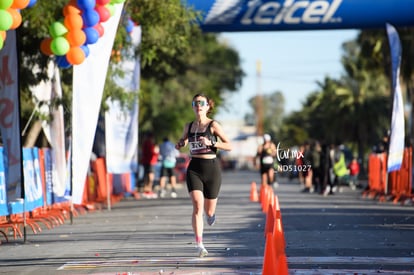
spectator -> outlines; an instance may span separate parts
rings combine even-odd
[[[355,190],[358,185],[358,178],[360,171],[360,166],[358,162],[356,157],[354,157],[348,166],[350,177],[350,181],[349,183],[352,190]]]
[[[141,163],[144,168],[144,188],[143,197],[148,198],[157,198],[157,194],[153,192],[153,188],[155,176],[155,167],[158,162],[159,152],[159,147],[155,143],[153,134],[150,132],[145,135],[145,137],[142,146],[142,150]]]
[[[176,164],[176,159],[179,155],[179,151],[175,148],[175,144],[173,144],[166,136],[160,146],[160,152],[162,164],[160,178],[160,184],[159,197],[165,197],[166,191],[166,184],[168,178],[171,185],[171,197],[175,198],[177,197],[176,188],[176,176],[174,171]]]

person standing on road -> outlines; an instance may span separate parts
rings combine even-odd
[[[160,146],[160,153],[162,161],[161,173],[160,178],[160,184],[159,197],[164,198],[166,193],[166,185],[168,178],[171,185],[171,198],[177,198],[176,187],[176,177],[174,169],[176,165],[176,159],[179,155],[179,151],[175,148],[175,144],[170,141],[166,136]]]
[[[230,151],[232,146],[221,125],[216,121],[208,117],[214,107],[214,102],[204,94],[197,94],[193,97],[192,106],[195,116],[195,120],[185,125],[183,133],[181,138],[176,145],[177,150],[188,144],[191,157],[186,176],[187,187],[191,198],[193,207],[192,218],[192,226],[197,246],[198,257],[202,257],[207,256],[208,252],[204,246],[203,241],[203,228],[204,224],[203,215],[203,210],[206,214],[207,223],[211,226],[215,224],[216,219],[215,212],[222,179],[220,162],[217,156],[217,150],[223,150]]]
[[[271,139],[271,136],[268,134],[263,134],[263,143],[258,146],[257,152],[255,160],[259,158],[259,166],[261,178],[261,185],[263,186],[268,185],[272,185],[275,180],[275,173],[274,169],[276,153],[277,153],[276,146]],[[276,183],[274,187],[278,186]]]
[[[146,198],[157,198],[157,194],[153,192],[153,187],[155,176],[155,167],[158,161],[159,153],[159,149],[158,145],[156,145],[154,141],[154,137],[152,132],[148,132],[145,136],[142,146],[142,151],[141,162],[144,168],[144,190],[143,196]]]

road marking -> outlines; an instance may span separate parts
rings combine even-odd
[[[68,262],[57,269],[60,270],[73,270],[107,268],[127,268],[130,270],[134,268],[140,269],[144,268],[159,269],[174,268],[174,274],[188,275],[195,274],[200,274],[208,268],[208,275],[221,274],[239,274],[260,275],[263,262],[263,257],[207,257],[203,258],[185,257],[172,257],[170,258],[141,258],[124,260],[102,260],[80,261]],[[363,274],[367,275],[374,274],[412,274],[414,267],[414,257],[341,257],[288,257],[288,265],[299,266],[297,265],[332,264],[346,266],[342,269],[318,268],[289,268],[289,273],[298,275],[305,274],[319,274],[323,275],[334,274]],[[391,266],[395,266],[399,268],[404,267],[405,271],[380,269],[363,269],[369,265],[379,265],[387,267]],[[359,269],[345,268],[350,265],[357,265]],[[191,268],[191,271],[180,270],[180,268]],[[141,272],[138,274],[147,274]]]

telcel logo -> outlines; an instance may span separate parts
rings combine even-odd
[[[252,0],[247,5],[247,9],[240,22],[241,24],[246,25],[257,24],[255,25],[287,24],[300,24],[337,23],[341,23],[341,18],[334,18],[335,13],[341,4],[343,0],[334,0],[331,2],[327,0],[309,1],[304,1],[286,0],[283,4],[280,2],[269,2],[263,3],[259,0]]]

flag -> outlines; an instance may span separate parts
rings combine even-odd
[[[104,87],[109,61],[114,40],[121,15],[123,3],[115,4],[115,10],[114,15],[110,17],[108,21],[102,23],[106,33],[94,44],[89,45],[90,50],[90,54],[82,64],[74,66],[73,73],[72,126],[72,202],[79,205],[82,201],[83,191],[91,156],[94,138]]]
[[[387,23],[386,26],[389,42],[391,52],[392,70],[392,82],[393,102],[393,106],[391,122],[391,130],[387,166],[387,171],[390,172],[395,171],[400,169],[402,163],[404,150],[405,131],[404,122],[404,110],[403,101],[399,78],[401,58],[401,44],[398,33],[392,25]]]
[[[16,43],[16,34],[15,30],[8,30],[4,47],[0,51],[0,127],[2,139],[5,148],[4,161],[6,180],[7,197],[9,202],[22,197],[22,165],[21,160],[22,156],[20,130],[20,116],[18,74],[18,65]]]
[[[60,104],[57,106],[51,104],[51,100],[62,98],[62,91],[59,70],[54,62],[49,62],[47,70],[48,80],[42,81],[37,85],[29,88],[36,99],[37,103],[43,102],[48,104],[37,104],[37,108],[40,113],[53,118],[49,121],[45,120],[42,123],[43,131],[53,150],[51,153],[53,182],[52,186],[54,195],[60,197],[64,196],[65,192],[67,175],[66,166],[65,136],[64,127],[63,106]],[[34,71],[38,70],[35,66]]]
[[[130,109],[126,106],[122,106],[118,100],[114,100],[108,99],[107,104],[109,107],[105,115],[106,164],[108,173],[123,173],[134,172],[137,170],[138,130],[138,101],[134,102]],[[140,61],[138,56],[134,62],[125,61],[122,66],[125,73],[123,79],[117,82],[122,86],[128,85],[126,91],[136,91],[139,89],[140,69]],[[141,40],[141,26],[135,26],[130,34],[134,48],[138,47]]]

